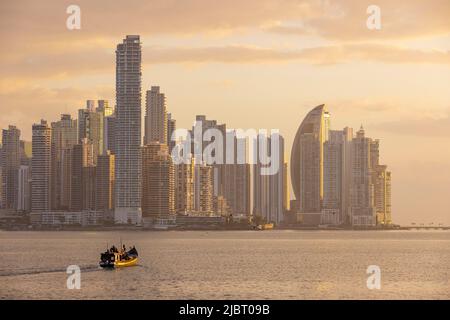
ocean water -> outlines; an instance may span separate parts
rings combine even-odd
[[[268,231],[204,231],[130,232],[14,232],[0,231],[0,299],[6,299],[450,299],[450,231],[306,231],[272,230]],[[127,246],[135,244],[139,252],[139,266],[113,270],[103,270],[98,267],[99,253],[114,242],[117,246],[121,239]],[[70,265],[78,265],[81,270],[81,289],[68,289],[66,268]],[[379,266],[381,273],[381,289],[367,289],[367,269],[369,265]]]

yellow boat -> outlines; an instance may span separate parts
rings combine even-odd
[[[137,251],[134,247],[127,252],[124,250],[120,251],[113,247],[100,255],[100,260],[99,265],[103,268],[115,268],[135,266],[138,261],[138,255]]]
[[[130,259],[126,260],[120,260],[119,254],[115,254],[118,256],[115,259],[114,263],[114,267],[127,267],[136,265],[138,261],[138,257],[130,257]]]

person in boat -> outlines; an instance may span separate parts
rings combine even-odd
[[[130,255],[138,256],[138,253],[135,247],[134,245],[133,248],[132,246],[128,252],[129,256]]]

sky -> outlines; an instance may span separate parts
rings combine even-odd
[[[213,0],[93,1],[0,1],[0,127],[5,128],[11,124],[18,126],[25,140],[31,140],[31,125],[42,118],[55,122],[62,113],[71,113],[75,118],[77,109],[83,108],[87,99],[107,99],[115,104],[115,47],[128,34],[140,34],[142,43],[143,75],[143,93],[158,84],[166,95],[168,110],[176,120],[178,128],[190,128],[197,114],[204,114],[232,128],[279,129],[286,141],[287,161],[296,130],[309,110],[324,103],[330,112],[332,129],[364,126],[367,136],[381,140],[381,160],[392,171],[393,187],[393,218],[395,223],[450,223],[450,78],[450,0],[339,0],[273,0],[217,1]],[[77,4],[81,11],[81,30],[69,30],[66,26],[67,6]],[[368,5],[378,5],[381,13],[381,30],[369,30],[366,25]]]

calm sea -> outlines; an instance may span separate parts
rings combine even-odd
[[[6,299],[281,299],[450,299],[450,231],[301,231],[273,230],[269,231],[210,231],[124,232],[0,232],[0,298]],[[127,245],[136,245],[140,257],[139,266],[114,270],[103,270],[98,268],[99,253],[114,242],[118,244],[121,240]],[[70,265],[78,265],[81,269],[81,290],[67,289],[67,277],[66,268]],[[379,266],[381,273],[381,289],[368,290],[366,282],[369,276],[366,272],[369,265]]]

